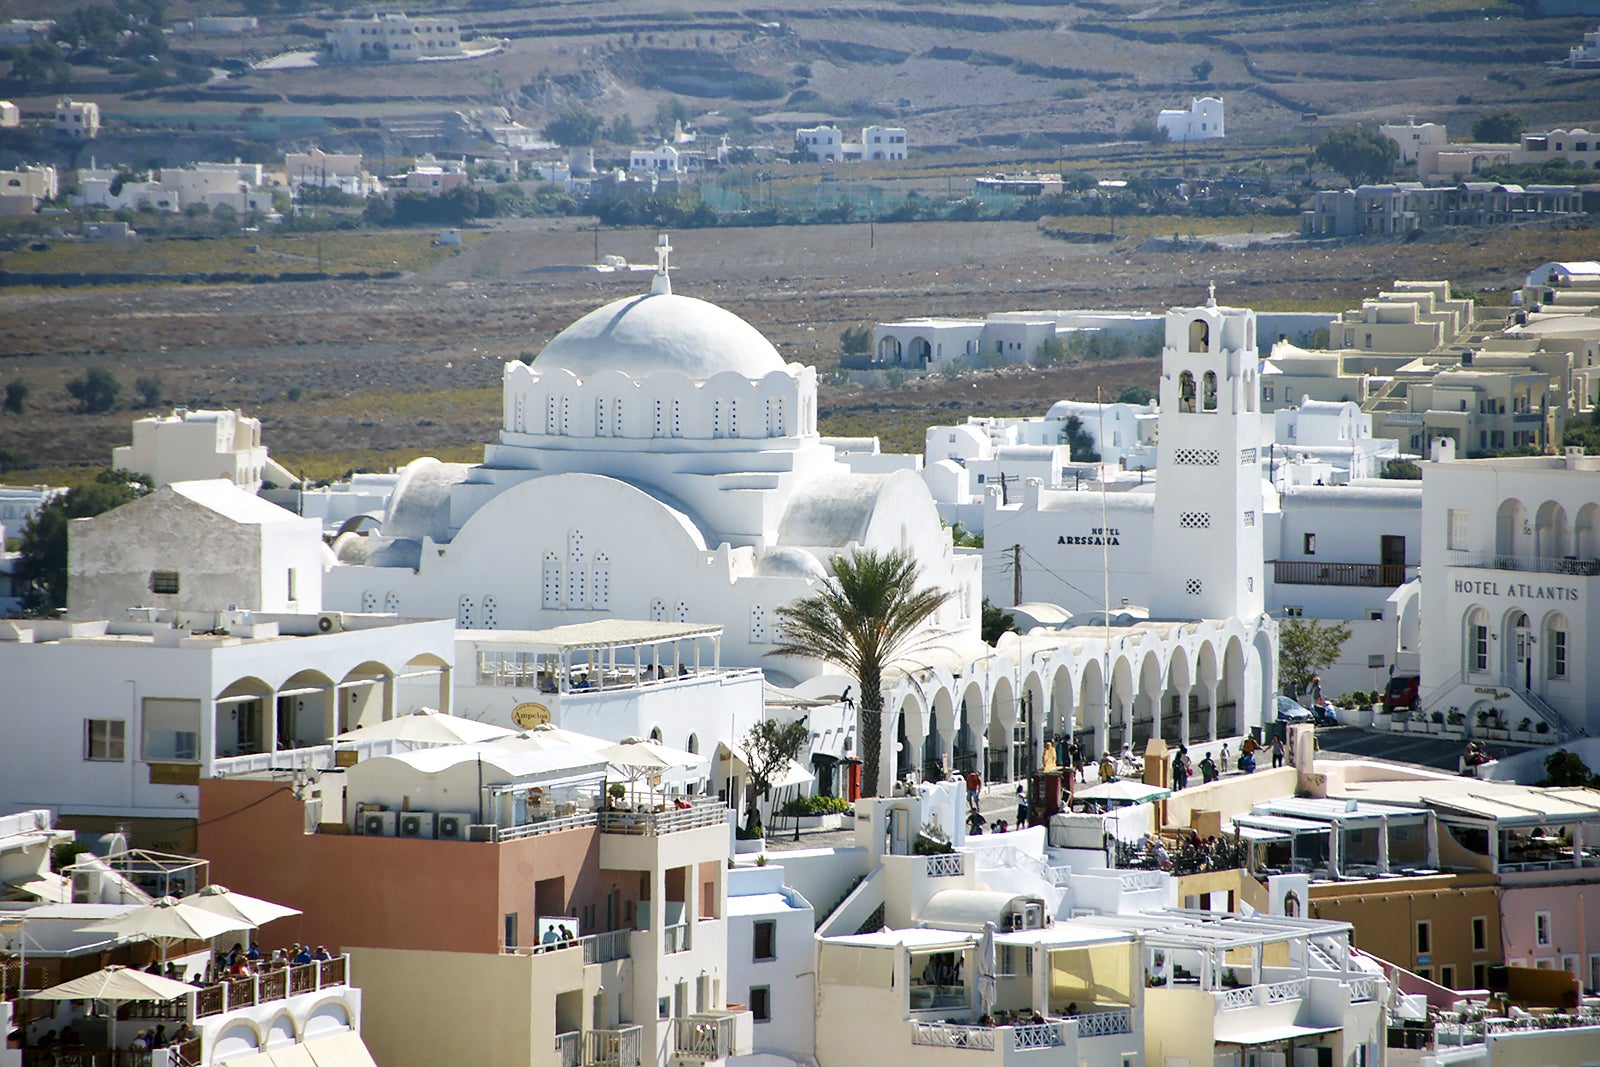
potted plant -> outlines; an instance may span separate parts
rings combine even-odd
[[[1535,729],[1536,734],[1541,735],[1546,735],[1549,731],[1549,726],[1547,722],[1541,720],[1536,724]]]
[[[757,820],[736,828],[735,834],[734,851],[736,855],[749,855],[763,852],[765,847],[764,832],[761,823]]]

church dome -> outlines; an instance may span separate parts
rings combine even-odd
[[[786,368],[783,359],[762,334],[738,316],[704,300],[667,293],[652,293],[620,299],[588,313],[550,340],[534,362],[534,369],[541,373],[562,368],[583,379],[607,370],[618,370],[634,378],[643,378],[662,371],[676,371],[694,380],[704,380],[725,370],[753,380]]]

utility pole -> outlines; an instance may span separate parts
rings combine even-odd
[[[1021,603],[1022,580],[1021,561],[1021,545],[1015,543],[1012,547],[1013,591],[1013,606]]]

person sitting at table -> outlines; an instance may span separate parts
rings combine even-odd
[[[82,1048],[84,1043],[82,1037],[70,1022],[62,1029],[60,1040],[62,1046],[68,1048]]]
[[[173,1045],[180,1045],[192,1040],[195,1038],[195,1033],[186,1021],[176,1030],[169,1041]]]
[[[313,960],[309,946],[297,946],[298,950],[292,958],[292,962],[297,965],[310,964]]]
[[[168,1043],[169,1039],[166,1033],[166,1029],[165,1024],[158,1024],[151,1036],[151,1048],[164,1048]]]

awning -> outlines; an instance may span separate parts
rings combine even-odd
[[[345,1031],[337,1034],[301,1043],[286,1044],[267,1051],[226,1059],[224,1067],[378,1067],[358,1034],[353,1031]]]
[[[1258,1046],[1286,1042],[1292,1040],[1314,1037],[1341,1031],[1342,1027],[1313,1027],[1286,1023],[1267,1026],[1232,1035],[1216,1034],[1215,1041],[1219,1044],[1230,1044],[1242,1046]]]

